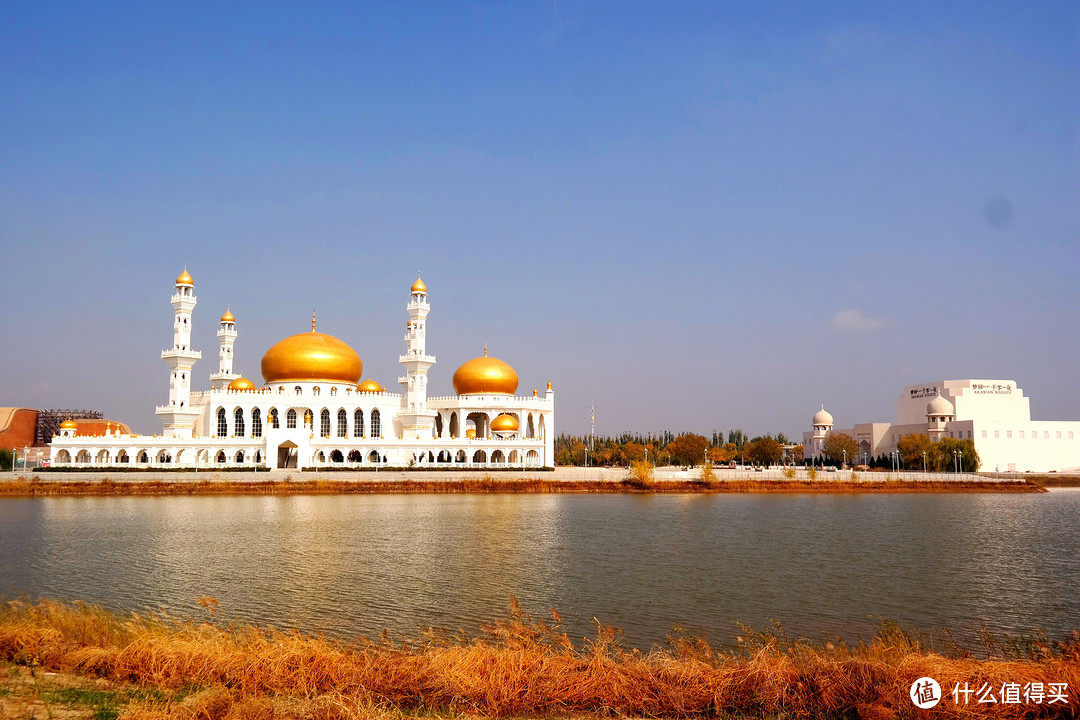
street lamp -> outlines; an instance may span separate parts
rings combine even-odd
[[[927,454],[925,451],[922,453],[923,457],[923,466],[924,476],[926,475],[927,471],[926,460],[927,462]]]
[[[958,451],[959,459],[959,464],[960,472],[964,471],[963,470],[963,453],[962,451]]]
[[[843,453],[842,470],[846,465],[846,449],[843,449]]]

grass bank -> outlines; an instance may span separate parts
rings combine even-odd
[[[19,497],[41,496],[178,495],[238,495],[440,493],[894,493],[1047,492],[1040,484],[1021,480],[1004,482],[992,480],[933,481],[882,479],[827,479],[713,480],[685,479],[558,480],[544,477],[520,479],[481,477],[473,479],[412,479],[338,478],[293,480],[287,476],[270,480],[237,480],[226,477],[194,480],[136,480],[122,476],[97,480],[33,478],[0,479],[0,496]]]
[[[916,716],[908,694],[913,681],[926,675],[937,679],[947,696],[933,714],[942,717],[1077,717],[1076,689],[1080,687],[1080,631],[1063,641],[1039,639],[1003,642],[986,635],[982,659],[950,642],[935,649],[894,625],[884,623],[875,638],[853,645],[839,641],[814,643],[785,636],[746,631],[733,648],[718,648],[701,638],[674,631],[667,648],[645,653],[621,647],[618,630],[598,624],[595,637],[577,645],[560,630],[557,612],[549,621],[534,620],[512,603],[510,613],[474,639],[433,630],[403,642],[387,637],[347,642],[254,626],[225,626],[155,614],[116,615],[94,606],[47,601],[11,602],[0,611],[0,658],[10,667],[5,687],[48,672],[84,681],[76,690],[114,694],[90,696],[104,716],[128,718],[317,718],[327,720],[421,715],[536,716],[746,717],[887,718]],[[956,705],[948,695],[954,684],[999,688],[1012,682],[1068,683],[1071,704]],[[203,605],[213,611],[213,598],[201,598]]]

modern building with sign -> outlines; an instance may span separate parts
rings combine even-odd
[[[823,408],[813,416],[811,432],[804,432],[804,454],[807,459],[820,457],[825,438],[830,431],[850,435],[860,446],[860,454],[866,457],[888,455],[896,450],[899,439],[907,434],[925,434],[935,441],[945,437],[972,440],[982,462],[981,471],[1047,472],[1080,470],[1080,421],[1036,421],[1031,419],[1029,399],[1014,381],[965,379],[939,381],[905,387],[897,404],[897,423],[876,422],[857,424],[850,428],[834,428],[833,417]]]
[[[542,397],[535,388],[530,396],[517,396],[518,376],[510,365],[486,353],[459,366],[452,378],[455,396],[427,396],[428,372],[437,362],[426,350],[426,325],[430,308],[426,284],[418,278],[410,289],[404,354],[400,355],[402,393],[390,393],[373,379],[362,379],[363,362],[353,348],[336,337],[316,331],[316,317],[312,317],[311,330],[285,338],[269,349],[261,359],[261,385],[234,372],[233,348],[237,336],[236,317],[228,309],[219,320],[219,370],[209,376],[209,390],[193,391],[194,367],[202,355],[191,346],[193,311],[197,303],[193,279],[186,269],[176,280],[171,302],[174,310],[173,346],[160,354],[169,367],[169,401],[155,409],[162,423],[161,435],[145,436],[131,433],[126,427],[85,428],[74,420],[65,421],[51,443],[53,466],[175,468],[287,468],[322,467],[341,468],[414,467],[495,468],[554,466],[554,394],[550,381]]]

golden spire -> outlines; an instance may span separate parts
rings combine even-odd
[[[488,347],[485,341],[484,350],[484,356],[487,357],[488,355]]]
[[[311,332],[316,332],[316,312],[313,308],[313,311],[311,325]]]

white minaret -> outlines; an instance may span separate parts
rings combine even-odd
[[[235,318],[229,308],[220,318],[220,327],[217,333],[220,345],[219,356],[219,371],[210,375],[212,389],[226,389],[231,381],[240,376],[233,373],[233,347],[237,334],[235,327]]]
[[[402,402],[402,412],[399,416],[402,423],[403,437],[409,439],[433,437],[435,412],[428,410],[426,402],[427,396],[426,390],[428,369],[437,362],[435,356],[426,354],[426,318],[430,309],[427,299],[427,287],[419,277],[411,288],[411,297],[407,309],[410,316],[405,337],[406,354],[399,356],[399,361],[406,369],[406,375],[397,379],[405,389]]]
[[[169,405],[156,407],[156,414],[163,420],[164,436],[192,437],[195,421],[201,411],[191,409],[190,398],[191,370],[193,366],[201,357],[201,353],[191,348],[192,312],[197,302],[194,292],[193,280],[186,267],[175,283],[176,291],[171,300],[175,315],[173,348],[162,351],[161,357],[167,361],[170,367],[170,382]]]
[[[812,421],[813,431],[810,448],[804,448],[804,458],[821,457],[823,449],[824,441],[834,425],[833,417],[826,411],[822,405],[820,410],[814,415]]]

